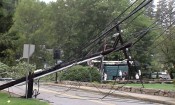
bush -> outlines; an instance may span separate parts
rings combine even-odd
[[[175,87],[175,80],[173,80],[173,83]]]
[[[36,66],[31,64],[27,64],[26,62],[19,62],[17,65],[12,67],[11,70],[11,77],[15,79],[25,76],[27,71],[29,71],[29,70],[33,72],[36,68]]]
[[[98,70],[96,70],[98,69],[94,67],[90,67],[78,65],[73,67],[72,67],[67,70],[63,72],[62,71],[61,80],[79,81],[84,82],[95,82],[93,81],[99,82],[100,80],[100,74]]]
[[[10,67],[5,64],[0,62],[0,79],[2,76],[2,78],[10,76],[8,75],[9,73]]]

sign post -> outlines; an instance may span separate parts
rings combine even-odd
[[[29,81],[28,76],[30,77],[31,73],[31,69],[29,67],[30,60],[30,56],[34,53],[35,47],[35,45],[31,44],[24,44],[23,53],[23,58],[27,58],[27,63],[28,65],[26,73],[26,91],[25,95],[27,99],[28,97],[28,79]]]

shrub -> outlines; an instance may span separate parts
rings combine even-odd
[[[174,87],[175,85],[175,78],[173,81]]]
[[[93,81],[99,82],[100,80],[100,74],[98,70],[96,70],[98,69],[94,67],[90,67],[78,65],[73,67],[72,67],[67,70],[63,72],[62,71],[61,80],[79,81],[84,82],[95,82]]]
[[[0,77],[4,77],[2,78],[7,77],[8,77],[8,74],[10,73],[8,73],[10,69],[10,67],[5,64],[0,62]]]
[[[11,77],[15,79],[25,76],[27,71],[29,70],[34,71],[36,68],[36,66],[31,64],[27,64],[26,62],[19,62],[17,65],[12,67],[11,70]]]

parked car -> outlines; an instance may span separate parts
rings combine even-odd
[[[152,79],[156,79],[158,75],[159,80],[160,79],[171,79],[169,74],[168,74],[165,72],[153,72],[155,73],[151,73],[151,77]]]

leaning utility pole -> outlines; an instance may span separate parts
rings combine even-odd
[[[131,70],[132,72],[130,61],[129,63],[130,59],[128,54],[128,50],[127,52],[126,48],[124,48],[123,51],[126,61],[127,59],[128,71],[128,79],[131,79],[131,72],[132,74]],[[124,43],[123,39],[121,35],[122,35],[119,25],[116,26],[117,33],[120,33],[118,35],[118,39],[115,40],[118,42],[118,40],[121,44],[122,46]],[[114,47],[115,47],[117,43],[115,43],[114,42]]]

